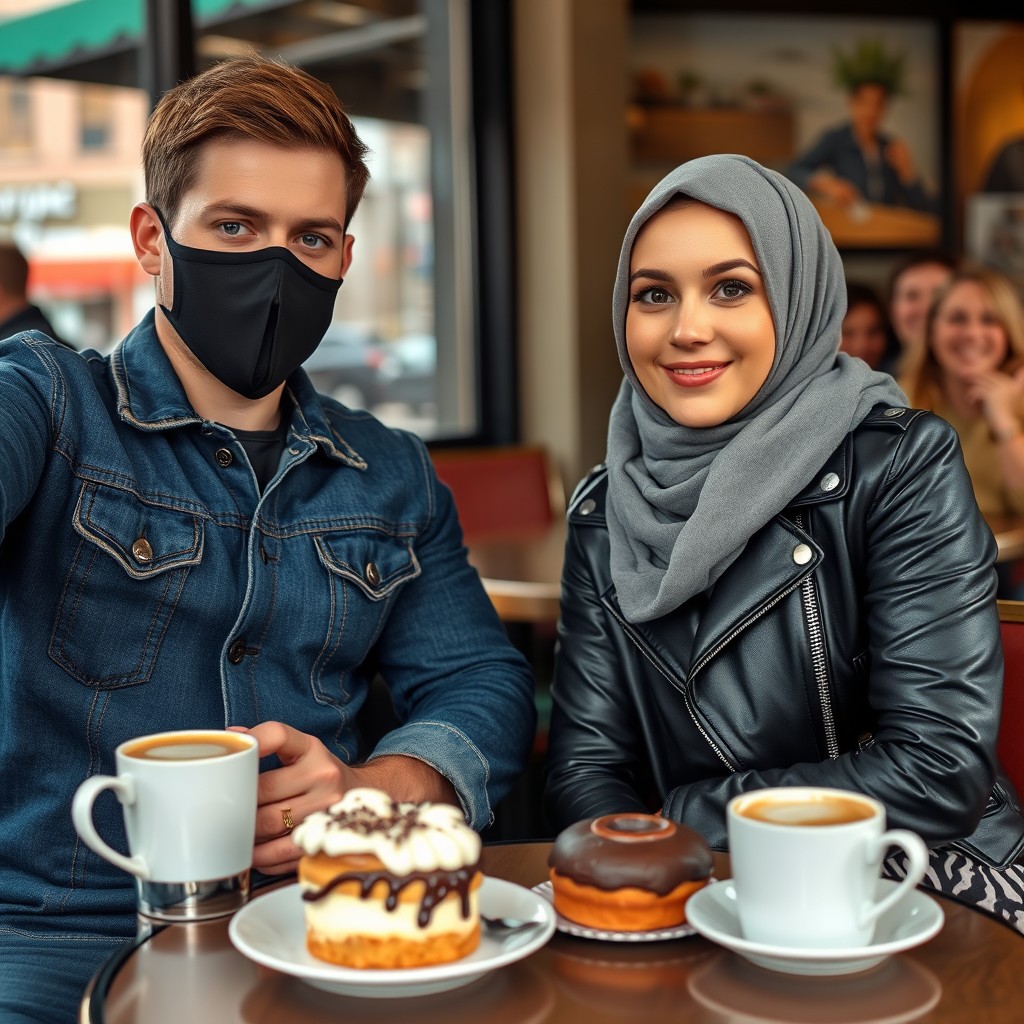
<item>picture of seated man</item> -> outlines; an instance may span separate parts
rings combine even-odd
[[[927,213],[936,213],[936,201],[926,190],[907,142],[882,130],[891,100],[902,92],[903,55],[889,55],[877,41],[865,40],[850,56],[836,50],[834,74],[836,82],[846,91],[849,120],[823,132],[815,142],[784,169],[785,174],[811,196],[827,199],[846,210],[866,202],[905,207]]]

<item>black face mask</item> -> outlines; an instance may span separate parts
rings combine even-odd
[[[234,391],[250,399],[262,398],[283,383],[317,348],[332,320],[335,299],[342,280],[324,277],[308,267],[289,250],[279,246],[244,252],[228,252],[188,247],[175,242],[162,215],[158,210],[173,265],[173,309],[160,308],[188,348],[211,374]]]

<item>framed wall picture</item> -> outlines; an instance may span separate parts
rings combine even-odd
[[[928,18],[809,17],[802,15],[686,13],[634,15],[630,52],[632,91],[629,117],[635,186],[640,198],[673,165],[710,152],[743,152],[792,178],[808,193],[841,249],[911,248],[938,245],[942,235],[941,198],[943,191],[938,74],[939,26]]]
[[[1024,26],[1017,22],[961,22],[954,27],[954,142],[957,209],[965,254],[1009,275],[1024,290]]]

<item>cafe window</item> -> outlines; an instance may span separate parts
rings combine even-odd
[[[510,404],[510,373],[501,374],[505,394],[490,402],[481,391],[495,375],[493,354],[481,353],[481,336],[493,350],[511,335],[512,310],[478,298],[480,221],[476,209],[476,177],[481,174],[474,135],[474,75],[487,61],[472,53],[473,19],[488,18],[507,5],[497,2],[485,11],[468,0],[281,0],[191,0],[195,71],[249,47],[302,67],[334,88],[370,150],[371,181],[350,228],[356,239],[355,259],[337,301],[334,323],[307,368],[320,388],[347,403],[367,408],[388,424],[411,428],[427,440],[490,439],[495,408]],[[142,198],[138,145],[148,107],[130,128],[121,108],[109,101],[108,86],[154,88],[140,77],[160,42],[159,33],[146,35],[145,12],[157,6],[140,0],[114,5],[91,0],[62,4],[41,0],[34,9],[1,23],[0,71],[62,78],[79,88],[79,152],[115,154],[124,166],[101,195],[93,178],[81,180],[78,220],[100,218],[111,239],[120,233],[119,260],[131,254],[126,224],[131,204]],[[132,278],[132,301],[119,303],[135,319],[153,303],[151,283]],[[500,246],[511,265],[509,231],[490,232],[488,244]],[[126,318],[115,310],[110,347],[124,334]],[[82,172],[69,153],[63,175],[78,184]],[[61,224],[54,236],[97,225]],[[481,329],[481,315],[495,320],[495,329]],[[486,204],[494,209],[497,191],[491,184]],[[495,286],[510,299],[511,283]],[[131,136],[132,150],[124,154],[123,138]],[[95,23],[109,18],[109,34]],[[37,118],[37,128],[46,134],[47,123]]]
[[[114,103],[109,89],[101,86],[82,86],[79,96],[79,137],[81,150],[88,152],[101,152],[110,148],[114,124]]]
[[[5,155],[31,152],[33,141],[32,112],[31,94],[26,82],[14,78],[0,77],[0,149]]]

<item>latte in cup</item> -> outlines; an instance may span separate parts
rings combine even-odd
[[[927,847],[919,836],[902,829],[886,830],[885,806],[865,794],[823,787],[780,787],[753,791],[731,799],[727,807],[728,840],[738,920],[745,939],[772,946],[795,948],[860,948],[871,942],[878,918],[908,896],[924,874],[928,861]],[[900,847],[907,855],[906,877],[897,883],[880,880],[882,859],[890,845]]]
[[[187,761],[221,757],[249,749],[251,741],[246,735],[227,732],[218,734],[205,732],[186,732],[149,736],[125,745],[123,752],[125,757],[145,760],[168,761],[180,760]]]
[[[823,794],[813,798],[795,800],[772,798],[748,800],[739,807],[738,813],[745,817],[769,823],[813,827],[845,824],[872,818],[876,812],[873,805],[852,796]]]
[[[257,806],[259,755],[257,739],[248,733],[194,729],[135,737],[120,744],[115,751],[116,775],[93,775],[81,783],[72,801],[72,818],[77,831],[89,849],[135,877],[139,912],[144,916],[177,921],[215,917],[235,911],[248,898]],[[124,818],[127,854],[113,848],[100,836],[93,821],[93,804],[100,793],[109,789],[116,793]]]

